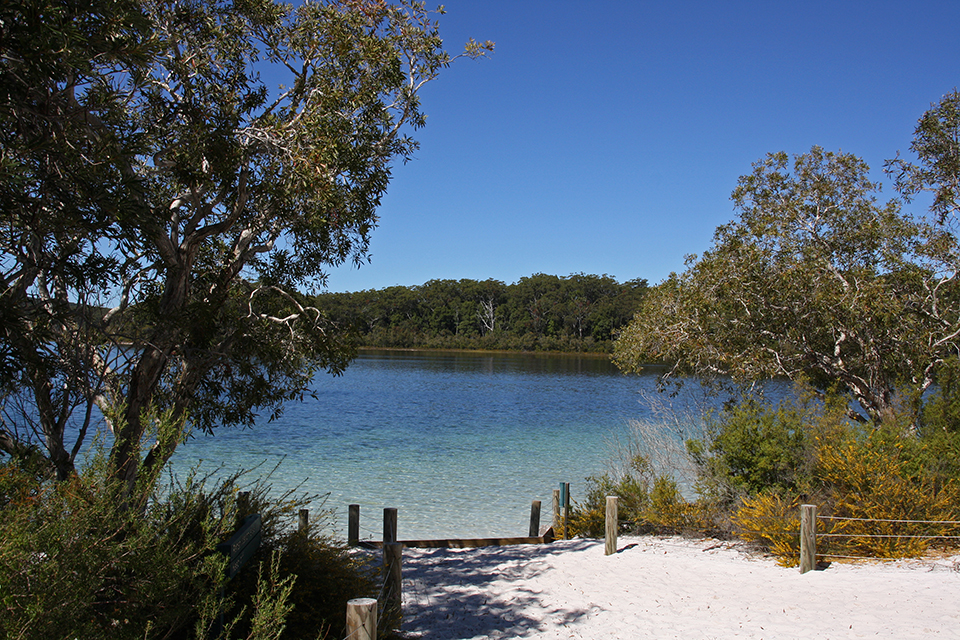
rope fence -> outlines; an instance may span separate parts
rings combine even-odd
[[[910,529],[937,527],[960,527],[960,521],[849,517],[845,516],[817,515],[817,505],[801,505],[800,556],[800,572],[804,573],[817,567],[817,559],[892,560],[924,551],[926,543],[937,540],[948,541],[960,541],[960,536],[953,533],[932,533],[928,531],[911,532]],[[818,539],[826,542],[846,540],[854,550],[861,549],[868,553],[871,548],[883,549],[868,543],[891,541],[892,545],[887,546],[887,550],[894,550],[894,546],[909,545],[894,556],[878,555],[853,555],[845,550],[836,552],[831,549],[818,548]],[[851,523],[874,525],[874,532],[861,530],[848,531],[838,530]],[[816,530],[820,522],[838,523],[822,534]],[[902,531],[881,532],[902,526]],[[917,545],[911,550],[910,544]]]

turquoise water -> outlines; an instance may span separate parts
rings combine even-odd
[[[322,374],[313,385],[313,398],[289,405],[281,418],[244,430],[222,430],[213,437],[199,437],[180,447],[173,462],[181,470],[199,462],[204,470],[225,463],[226,469],[280,466],[271,481],[277,490],[301,485],[302,492],[329,494],[326,505],[337,514],[337,527],[342,536],[349,503],[361,504],[361,538],[380,538],[383,507],[398,508],[399,538],[483,537],[527,535],[531,500],[542,501],[542,522],[548,521],[553,489],[562,481],[571,482],[573,498],[582,498],[586,476],[603,472],[611,458],[610,439],[626,437],[628,420],[651,417],[640,392],[654,389],[654,376],[624,376],[605,357],[568,355],[492,354],[408,351],[364,351],[340,378]]]

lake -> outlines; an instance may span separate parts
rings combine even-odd
[[[225,462],[228,471],[238,467],[268,469],[280,464],[271,481],[277,490],[299,485],[303,492],[329,494],[326,506],[336,511],[338,532],[344,536],[349,503],[361,504],[361,538],[381,538],[383,507],[397,507],[399,538],[526,536],[532,499],[542,501],[542,522],[549,522],[552,493],[561,481],[570,482],[573,499],[582,499],[587,476],[603,473],[613,457],[610,440],[627,438],[629,420],[655,420],[650,404],[641,401],[655,390],[655,374],[624,376],[605,356],[583,355],[364,350],[340,378],[322,374],[313,382],[313,397],[289,405],[280,419],[248,429],[222,429],[214,437],[200,436],[180,447],[173,461],[179,471],[199,463],[204,470]]]

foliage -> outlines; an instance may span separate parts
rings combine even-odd
[[[878,557],[899,557],[920,555],[927,549],[927,539],[906,536],[956,535],[960,530],[956,525],[929,524],[924,522],[960,521],[960,487],[957,477],[941,484],[924,475],[913,475],[904,447],[895,440],[885,441],[881,434],[870,434],[867,438],[836,440],[818,443],[818,480],[826,495],[826,513],[836,517],[870,520],[835,520],[827,531],[833,534],[850,534],[850,538],[843,538],[828,547],[828,552],[850,555]],[[891,537],[856,537],[862,534]],[[904,523],[886,522],[890,520],[909,521]]]
[[[729,376],[736,382],[748,383],[777,376],[807,380],[822,392],[839,384],[875,423],[892,417],[898,398],[917,398],[934,383],[936,369],[957,350],[956,238],[941,227],[916,220],[902,213],[896,200],[880,205],[875,198],[880,186],[870,181],[867,164],[852,155],[814,149],[791,160],[783,153],[770,154],[741,179],[732,196],[740,218],[717,229],[711,249],[650,291],[630,325],[621,334],[614,348],[615,361],[626,371],[636,371],[649,362],[669,363],[664,381],[688,375]]]
[[[301,292],[322,285],[328,266],[364,259],[394,161],[409,159],[418,145],[408,132],[425,124],[417,92],[452,61],[442,47],[436,21],[421,3],[326,0],[292,6],[271,0],[96,0],[92,3],[15,0],[2,8],[0,51],[0,186],[5,225],[0,241],[3,286],[0,290],[0,384],[3,390],[0,452],[21,457],[41,449],[60,479],[68,477],[98,407],[107,414],[117,435],[109,462],[132,490],[142,469],[154,475],[175,450],[182,430],[173,430],[141,456],[136,449],[150,426],[145,409],[152,406],[208,432],[221,425],[251,424],[256,410],[279,414],[285,402],[299,397],[317,370],[342,371],[353,355],[339,331]],[[470,41],[463,55],[481,57],[494,45]],[[122,415],[107,413],[111,406],[124,406]]]
[[[369,557],[354,554],[342,543],[324,533],[331,514],[322,509],[312,511],[307,530],[292,529],[289,525],[307,503],[289,493],[276,497],[271,497],[267,483],[259,482],[250,496],[248,511],[262,515],[264,537],[261,547],[249,562],[261,564],[261,570],[284,580],[294,581],[295,587],[285,599],[291,609],[284,618],[285,628],[277,637],[282,638],[344,637],[346,604],[352,598],[377,596],[379,573]],[[242,571],[228,588],[234,596],[234,613],[254,606],[260,580],[253,571]],[[237,625],[236,630],[242,637],[254,629],[256,620],[245,616]]]
[[[909,200],[918,194],[925,192],[933,195],[931,210],[941,223],[957,223],[958,197],[960,193],[960,93],[956,89],[945,95],[924,114],[918,122],[910,149],[917,155],[918,165],[897,157],[886,164],[887,172],[894,177],[898,191]]]
[[[701,461],[704,477],[700,489],[727,496],[726,503],[735,532],[747,540],[761,543],[789,567],[796,563],[799,550],[799,503],[817,504],[820,515],[835,518],[821,521],[819,532],[832,535],[818,540],[818,552],[843,556],[896,557],[919,555],[927,549],[929,536],[956,536],[957,526],[935,523],[956,521],[960,515],[959,477],[954,468],[940,464],[956,447],[955,441],[942,439],[943,431],[933,430],[930,436],[903,437],[903,424],[887,424],[880,428],[867,428],[844,417],[841,402],[828,399],[818,411],[781,405],[757,409],[751,400],[747,412],[732,407],[711,431],[715,439],[700,451],[709,452]],[[797,429],[803,434],[800,448],[789,455],[790,441],[765,453],[762,439],[741,441],[743,432],[757,435],[772,425],[775,429],[769,441],[779,441]],[[734,449],[713,443],[732,441],[739,446]]]
[[[817,439],[816,497],[805,496],[803,500],[816,502],[819,515],[827,518],[819,521],[817,534],[828,534],[817,538],[818,555],[894,558],[922,555],[928,548],[932,536],[956,536],[960,529],[955,525],[937,523],[957,521],[960,516],[960,495],[956,478],[942,485],[910,472],[910,461],[901,448],[874,434],[860,438],[848,434],[843,438]],[[744,497],[732,517],[737,533],[744,539],[762,544],[785,566],[795,566],[799,557],[800,495],[769,490]]]
[[[227,598],[221,601],[225,559],[213,549],[232,534],[238,519],[237,491],[242,475],[233,475],[208,487],[209,479],[190,475],[183,483],[175,482],[152,495],[143,513],[119,507],[102,461],[61,483],[44,482],[11,462],[0,466],[0,611],[0,636],[14,638],[84,637],[125,638],[210,638],[222,612],[227,617],[222,638],[254,639],[318,637],[329,631],[342,632],[346,599],[375,594],[370,568],[322,535],[323,519],[316,520],[306,534],[289,531],[290,514],[305,506],[309,497],[280,496],[268,499],[268,486],[261,480],[251,488],[250,508],[263,515],[263,545],[235,579],[225,585]]]
[[[746,541],[760,544],[776,557],[779,564],[785,568],[799,565],[800,543],[800,501],[797,497],[786,498],[775,492],[765,492],[757,495],[744,497],[740,506],[731,517],[737,534]]]
[[[742,497],[769,491],[794,494],[805,493],[812,488],[816,461],[815,438],[828,439],[843,431],[848,422],[845,397],[831,393],[824,398],[798,382],[789,395],[774,404],[754,394],[743,394],[738,402],[728,403],[722,411],[710,414],[703,439],[692,439],[687,442],[688,451],[699,469],[698,488],[701,493],[728,505],[732,504]]]
[[[605,529],[606,496],[618,496],[618,517],[621,522],[632,523],[640,521],[650,502],[648,481],[629,473],[616,480],[606,474],[588,477],[586,496],[583,503],[574,502],[568,522],[569,535],[588,537],[603,537]]]
[[[37,499],[28,503],[8,503],[2,512],[0,591],[3,601],[0,623],[3,637],[38,638],[61,637],[159,637],[186,632],[196,620],[196,611],[216,609],[217,589],[225,562],[210,552],[213,541],[226,536],[228,526],[207,514],[210,503],[197,494],[178,494],[178,509],[159,502],[151,505],[143,515],[120,510],[102,478],[90,471],[55,485],[29,485],[28,491],[37,493]]]
[[[689,502],[682,495],[675,480],[655,473],[647,460],[642,457],[634,459],[633,470],[613,479],[609,474],[587,478],[587,490],[584,502],[575,504],[568,522],[571,535],[587,537],[601,537],[605,534],[606,496],[618,496],[618,517],[620,530],[636,534],[643,533],[702,533],[715,531],[715,510],[711,502],[704,500]]]
[[[567,277],[536,274],[509,285],[493,280],[433,280],[415,287],[396,286],[383,289],[350,293],[324,293],[315,298],[316,306],[326,309],[332,321],[357,329],[360,344],[371,347],[496,349],[534,351],[608,351],[613,337],[631,318],[646,290],[646,281],[638,279],[620,283],[609,276],[574,274]]]

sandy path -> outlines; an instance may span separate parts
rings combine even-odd
[[[431,640],[527,638],[681,638],[685,640],[740,638],[960,638],[960,556],[923,561],[858,564],[834,563],[825,570],[800,575],[798,570],[778,567],[772,559],[746,554],[726,542],[644,537],[620,539],[620,553],[605,557],[602,541],[576,540],[545,545],[473,549],[404,550],[404,636]]]

